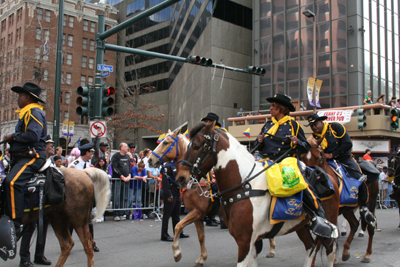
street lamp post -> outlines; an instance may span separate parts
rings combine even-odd
[[[314,13],[310,10],[308,9],[304,11],[303,14],[304,15],[309,18],[313,18],[313,77],[315,80],[316,82],[317,70],[317,63],[316,52],[317,48],[316,41],[316,17]],[[312,95],[314,106],[313,111],[314,109],[314,113],[316,113],[316,91],[314,87],[313,91],[313,95]]]

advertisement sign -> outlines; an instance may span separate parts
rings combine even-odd
[[[62,131],[62,135],[65,136],[73,136],[74,134],[74,122],[72,121],[63,121]]]
[[[318,116],[325,116],[329,117],[324,121],[329,122],[339,122],[343,124],[350,122],[352,114],[353,114],[353,110],[330,110],[326,111],[320,111],[318,112]]]
[[[320,101],[319,103],[320,90],[323,82],[324,81],[320,80],[317,79],[315,84],[316,98],[316,106],[320,108],[321,108]]]
[[[366,149],[370,149],[372,153],[390,153],[390,140],[375,140],[367,139],[365,140],[352,140],[353,144],[353,153],[365,153]]]
[[[314,78],[310,78],[308,79],[307,88],[307,94],[309,102],[311,106],[315,106],[315,104],[313,102],[313,92],[315,84],[315,80]]]

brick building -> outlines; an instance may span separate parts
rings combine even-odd
[[[0,0],[0,115],[1,137],[13,130],[8,127],[2,127],[10,124],[9,122],[17,119],[17,95],[10,91],[11,86],[22,85],[26,82],[30,81],[41,86],[43,90],[42,98],[47,100],[44,110],[49,123],[53,121],[54,109],[54,97],[56,54],[58,18],[58,0],[18,0],[10,1]],[[60,107],[60,113],[61,121],[74,121],[79,128],[80,117],[75,113],[76,105],[76,89],[81,85],[94,84],[96,47],[95,36],[97,29],[97,14],[105,14],[106,29],[117,25],[117,10],[109,5],[88,3],[83,0],[74,1],[66,0],[64,5],[63,56]],[[114,53],[109,52],[105,54],[105,63],[115,66],[116,58]],[[107,42],[113,44],[117,44],[117,36],[108,37]],[[106,82],[114,84],[115,77],[111,75]],[[85,132],[74,134],[77,140]],[[48,128],[51,135],[52,128],[51,123]],[[82,129],[87,129],[85,125]]]

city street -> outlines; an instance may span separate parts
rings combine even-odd
[[[181,245],[183,258],[176,264],[172,256],[171,242],[160,242],[161,222],[157,222],[153,219],[147,219],[141,222],[128,220],[115,222],[108,216],[106,221],[95,225],[95,240],[100,249],[100,253],[95,253],[95,266],[143,266],[147,267],[154,266],[178,266],[193,266],[200,253],[199,245],[194,225],[192,224],[185,228],[185,233],[189,234],[191,238],[181,239]],[[361,237],[356,236],[351,247],[351,258],[346,262],[341,262],[335,266],[342,267],[365,266],[400,266],[400,231],[395,230],[399,223],[398,209],[390,209],[388,210],[377,210],[378,226],[383,231],[375,233],[373,252],[371,259],[371,263],[367,265],[360,262],[360,257],[365,253],[368,235]],[[205,265],[215,267],[236,266],[237,248],[235,241],[229,234],[227,230],[221,230],[216,227],[206,227],[206,244],[209,255]],[[303,266],[305,255],[304,247],[295,234],[290,234],[276,239],[277,246],[276,257],[272,259],[265,258],[268,248],[268,242],[264,240],[264,248],[258,259],[259,266],[285,267],[290,266]],[[74,236],[75,244],[65,266],[86,266],[86,256],[75,233]],[[46,257],[52,261],[54,266],[59,256],[60,250],[58,242],[50,227],[46,247]],[[19,256],[12,261],[0,262],[0,266],[19,266]],[[327,258],[318,254],[316,266],[326,266]],[[338,258],[340,258],[345,238],[341,237],[339,241],[339,249]],[[338,222],[342,224],[342,216]],[[31,249],[32,256],[35,249]],[[172,235],[172,229],[168,232]]]

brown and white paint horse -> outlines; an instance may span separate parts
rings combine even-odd
[[[220,130],[214,129],[215,122],[211,124],[200,122],[190,132],[190,143],[184,161],[177,175],[177,181],[182,187],[186,186],[192,175],[199,177],[198,173],[207,173],[213,166],[219,189],[222,193],[223,199],[235,197],[243,192],[242,185],[247,178],[259,173],[260,174],[243,187],[250,185],[253,190],[261,190],[266,191],[268,187],[266,176],[261,163],[256,162],[254,158],[233,136]],[[238,246],[238,267],[247,266],[257,266],[256,255],[256,241],[266,236],[274,228],[269,219],[269,209],[271,202],[271,196],[268,191],[264,196],[244,198],[225,208],[230,233],[234,238]],[[304,266],[312,266],[315,259],[316,251],[313,247],[313,239],[308,228],[305,228],[308,220],[292,220],[285,222],[276,236],[282,235],[296,231],[306,248],[307,254]],[[339,196],[337,192],[331,200],[330,208],[333,212],[329,219],[332,223],[336,224],[339,200]],[[336,242],[329,242],[331,248],[327,250],[328,258],[328,266],[332,267],[335,259]],[[227,194],[223,191],[236,188]]]
[[[308,166],[316,166],[320,167],[330,176],[331,180],[335,181],[335,185],[339,185],[339,179],[336,174],[328,164],[326,159],[324,158],[322,149],[319,148],[320,142],[313,145],[311,140],[310,142],[313,146],[317,146],[310,149],[308,153],[302,155],[302,159],[304,163]],[[351,229],[349,235],[345,241],[343,250],[342,255],[342,260],[347,261],[350,257],[350,246],[356,232],[359,226],[359,221],[355,216],[354,211],[359,207],[342,207],[340,210],[342,214],[346,219],[349,223]],[[379,190],[378,180],[371,183],[367,183],[368,188],[369,192],[369,201],[368,208],[374,215],[375,213],[376,201]],[[367,227],[369,236],[367,249],[365,254],[362,259],[362,263],[369,263],[372,252],[372,245],[374,233],[375,228],[369,225]]]
[[[190,211],[176,226],[174,239],[172,246],[174,259],[178,262],[182,257],[181,246],[180,248],[179,241],[180,233],[183,229],[183,228],[192,223],[195,223],[201,250],[201,256],[195,261],[195,266],[203,266],[208,256],[205,244],[205,239],[204,224],[202,220],[212,209],[213,203],[209,197],[201,196],[199,193],[208,191],[210,186],[206,185],[199,188],[185,190],[182,195],[182,201],[187,209]],[[181,166],[181,162],[186,154],[189,143],[188,139],[181,134],[179,130],[172,132],[169,130],[164,139],[153,151],[149,158],[148,164],[152,167],[159,167],[164,162],[175,160],[177,170],[178,172]],[[270,238],[270,249],[266,257],[274,257],[276,244],[274,240]],[[223,214],[223,210],[221,206],[220,209],[219,214]],[[214,201],[220,201],[216,197]]]

